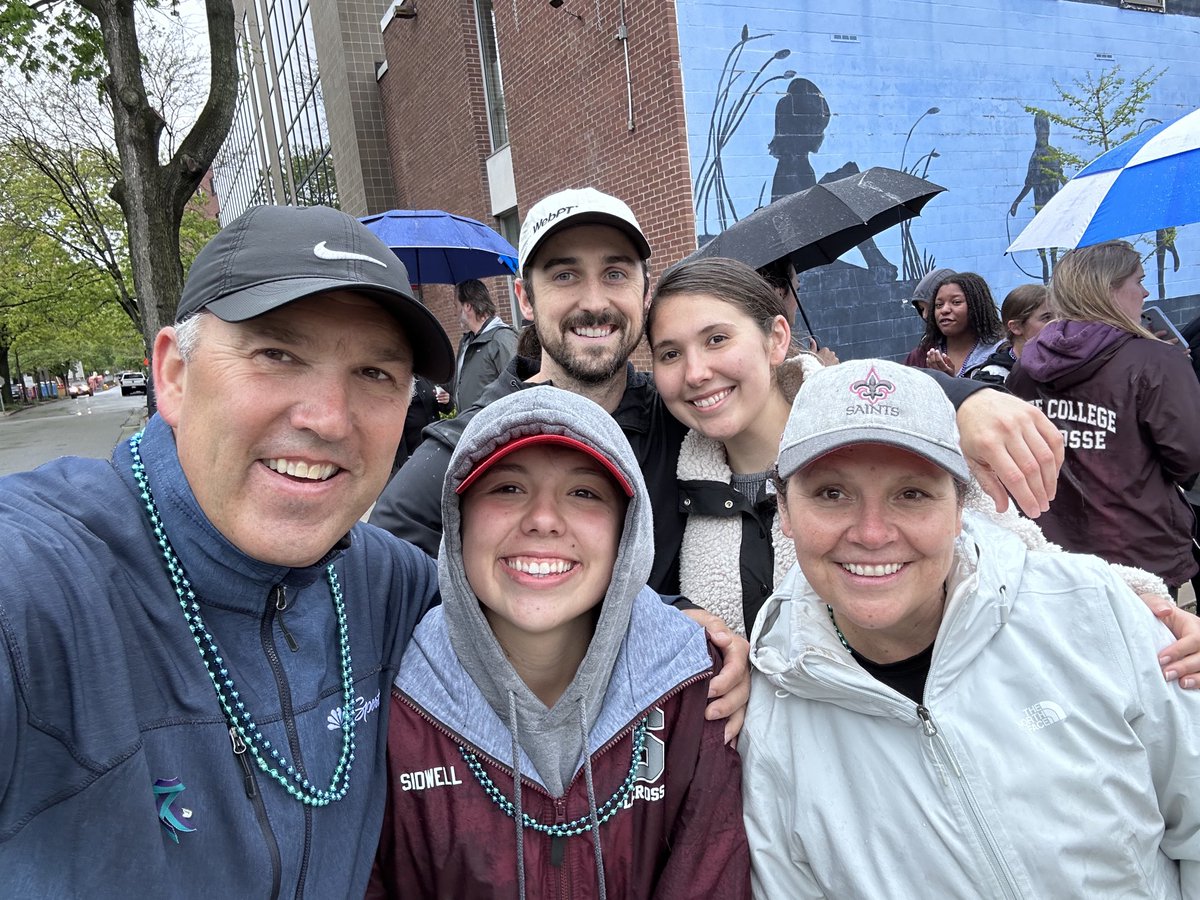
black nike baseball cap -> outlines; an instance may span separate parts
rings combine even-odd
[[[366,227],[349,215],[330,207],[255,206],[226,226],[199,252],[192,265],[174,318],[177,324],[205,309],[226,322],[241,322],[302,298],[343,289],[375,299],[398,319],[413,349],[414,372],[438,383],[451,381],[455,362],[454,350],[439,320],[414,296],[404,265],[396,255]]]

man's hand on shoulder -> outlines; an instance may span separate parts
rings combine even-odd
[[[977,390],[962,402],[957,415],[961,447],[975,476],[984,490],[995,502],[998,510],[1006,511],[1010,492],[1021,510],[1033,519],[1047,510],[1056,493],[1057,478],[1063,459],[1063,441],[1060,433],[1039,409],[1021,399],[998,390]]]

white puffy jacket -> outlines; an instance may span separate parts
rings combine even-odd
[[[1200,696],[1165,682],[1155,657],[1172,637],[1106,565],[1095,557],[1028,551],[1019,539],[967,513],[950,578],[946,612],[935,644],[922,707],[870,677],[839,643],[826,610],[796,567],[761,612],[750,637],[754,684],[741,745],[744,757],[744,806],[751,849],[755,897],[777,900],[804,898],[1200,898]]]

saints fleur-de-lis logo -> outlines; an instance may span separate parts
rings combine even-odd
[[[896,390],[895,385],[891,382],[878,376],[873,365],[869,371],[867,377],[852,384],[849,390],[872,406],[884,400]]]

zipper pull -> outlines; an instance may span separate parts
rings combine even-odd
[[[274,589],[276,596],[275,608],[277,612],[276,617],[285,640],[291,652],[298,652],[298,644],[288,629],[284,619],[284,612],[287,607],[287,600],[285,588],[281,584]]]
[[[916,710],[918,716],[921,721],[924,734],[928,737],[933,737],[937,735],[938,731],[932,720],[931,714],[924,705],[918,705]]]
[[[236,727],[230,727],[229,731],[234,752],[243,770],[244,786],[248,798],[253,800],[256,795],[256,787],[250,762],[246,754],[246,745],[237,731]]]

